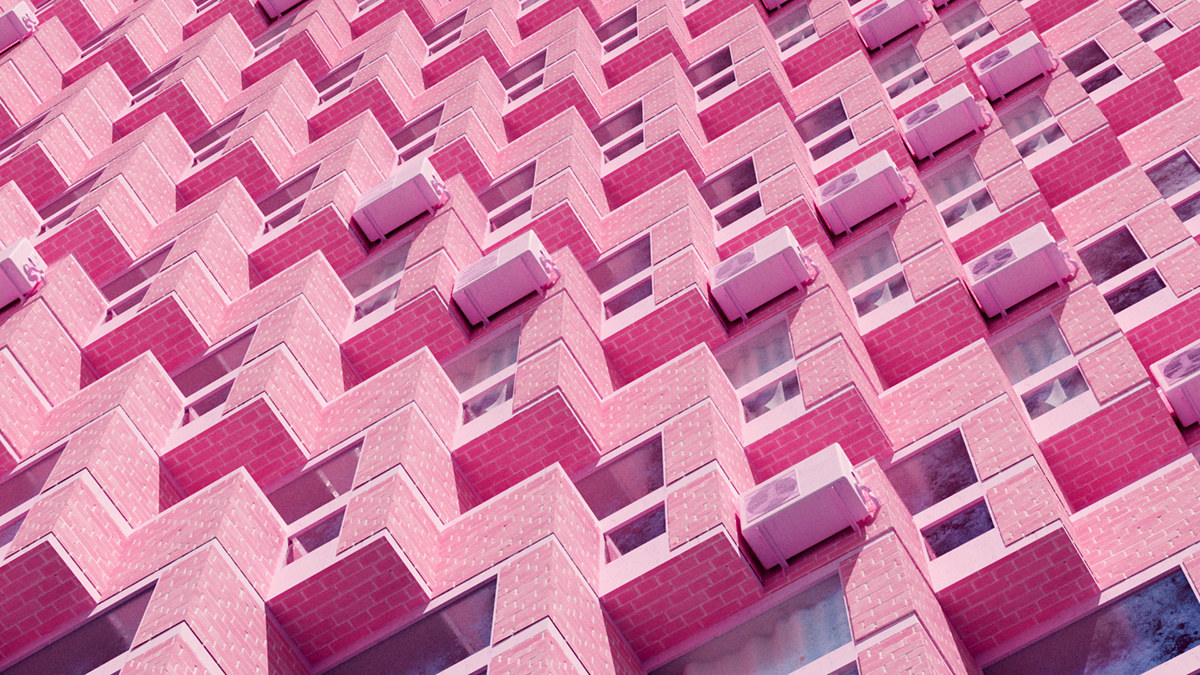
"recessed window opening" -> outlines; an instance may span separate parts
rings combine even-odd
[[[101,289],[102,294],[110,301],[115,300],[130,290],[151,279],[160,271],[173,246],[174,242],[144,258],[129,269],[105,284]]]
[[[1171,31],[1174,26],[1158,10],[1149,0],[1140,0],[1122,9],[1119,13],[1129,26],[1135,29],[1140,29],[1139,36],[1143,41],[1148,42],[1161,35]]]
[[[986,14],[981,8],[979,2],[971,2],[958,6],[949,13],[944,20],[944,25],[954,41],[957,48],[962,49],[984,37],[995,32]]]
[[[424,35],[423,39],[427,45],[429,54],[432,55],[441,51],[455,42],[461,37],[461,30],[465,23],[465,10],[440,24]]]
[[[182,424],[186,425],[191,423],[223,405],[228,399],[234,383],[232,379],[226,383],[185,406]]]
[[[812,158],[816,160],[853,141],[854,136],[840,96],[825,104],[813,112],[803,117],[795,125],[802,139],[809,147]]]
[[[493,580],[485,585],[466,593],[462,597],[424,617],[328,671],[328,675],[357,675],[361,673],[440,673],[490,646],[497,583]]]
[[[309,469],[268,494],[267,498],[285,522],[290,525],[339,497],[350,492],[362,449],[362,441],[358,440],[337,453],[331,458]]]
[[[391,247],[363,266],[347,275],[343,281],[355,301],[355,318],[360,319],[386,307],[390,307],[392,302],[396,297],[405,267],[411,242],[407,241],[399,245]]]
[[[704,59],[687,70],[687,76],[689,80],[697,90],[697,96],[702,100],[722,89],[735,81],[735,76],[732,70],[733,66],[731,51],[727,47]]]
[[[713,214],[719,229],[725,228],[749,214],[761,208],[761,199],[757,193],[750,195],[745,193],[758,185],[753,159],[748,157],[701,186],[699,190],[707,205],[717,213]]]
[[[176,58],[165,65],[159,68],[144,79],[130,91],[131,99],[130,108],[136,105],[150,96],[159,89],[167,76],[172,73],[179,62],[181,58]]]
[[[243,109],[214,126],[210,131],[188,144],[194,152],[193,166],[197,166],[217,154],[226,147],[232,135],[246,111]]]
[[[768,29],[776,40],[781,54],[817,35],[809,4],[805,3],[799,6],[794,10],[771,22]]]
[[[107,323],[132,311],[138,307],[148,293],[149,287],[148,283],[116,301],[110,303],[106,310],[104,321]]]
[[[1131,675],[1146,672],[1193,648],[1200,640],[1200,606],[1183,570],[1176,571],[1104,606],[984,669],[985,675],[1019,675],[1032,672],[1091,673],[1110,675]]]
[[[463,401],[463,423],[467,424],[494,410],[501,410],[507,408],[505,404],[511,401],[514,391],[520,332],[520,326],[515,326],[449,363],[443,368],[459,392]]]
[[[99,183],[103,172],[99,171],[81,180],[65,191],[58,197],[38,209],[38,215],[47,222],[43,227],[44,231],[52,229],[52,223],[62,222],[49,220],[51,216],[69,214],[69,208],[74,206]]]
[[[435,142],[436,132],[440,125],[443,113],[443,105],[438,107],[410,122],[394,134],[390,138],[399,155],[400,161],[407,161],[431,148]]]
[[[627,43],[637,36],[637,8],[633,7],[626,11],[596,29],[596,34],[605,52],[613,51]]]
[[[490,219],[490,230],[495,231],[532,210],[532,195],[526,196],[534,187],[536,165],[532,163],[499,181],[479,195],[480,202],[489,213],[496,213]]]
[[[1062,59],[1072,73],[1078,77],[1082,76],[1108,61],[1109,57],[1095,41],[1090,41],[1067,55]]]
[[[981,501],[961,511],[922,531],[933,558],[939,557],[994,529],[994,525],[985,502]]]
[[[662,441],[660,435],[655,435],[577,482],[576,487],[598,520],[602,520],[665,485]]]
[[[1165,199],[1169,198],[1196,183],[1200,180],[1200,168],[1187,152],[1182,152],[1176,155],[1146,171],[1147,175]]]
[[[292,222],[301,214],[305,200],[314,183],[320,169],[318,164],[260,199],[257,205],[266,218],[264,222],[264,232],[269,232]]]
[[[1046,316],[1032,323],[994,345],[993,350],[1003,371],[1013,384],[1026,379],[1060,361],[1071,358],[1072,354],[1052,316]]]
[[[49,112],[43,113],[21,127],[10,135],[0,143],[0,159],[6,158],[15,152],[20,146],[20,142],[23,140],[49,116]]]
[[[290,564],[328,543],[337,539],[344,519],[345,509],[341,508],[311,526],[296,534],[289,537],[287,547],[287,555],[286,562]]]
[[[1035,419],[1055,409],[1065,403],[1089,391],[1087,384],[1078,368],[1072,368],[1065,373],[1023,395],[1022,401],[1031,419]]]
[[[258,58],[274,50],[282,44],[292,24],[299,14],[294,12],[290,12],[274,20],[267,31],[253,39],[251,43],[255,47],[254,58]]]
[[[171,377],[184,397],[189,397],[198,392],[232,372],[242,365],[255,331],[251,329],[212,352]]]
[[[642,102],[638,101],[628,108],[618,113],[608,120],[600,124],[593,130],[593,134],[599,144],[603,147],[624,136],[630,131],[641,126],[643,122],[643,113]]]
[[[1040,96],[1035,96],[998,112],[999,119],[1022,157],[1027,158],[1065,136],[1048,107]]]
[[[888,468],[885,473],[910,513],[917,514],[979,482],[960,430],[951,434],[930,444],[923,449]]]
[[[0,527],[0,552],[4,552],[5,548],[14,541],[28,512],[21,514],[21,515],[10,523],[4,526]]]
[[[790,673],[850,643],[852,637],[842,585],[838,576],[834,575],[816,583],[807,589],[750,619],[652,672],[652,675],[684,675],[692,673],[728,673],[745,672],[750,663],[760,672]]]
[[[858,316],[862,317],[882,307],[891,301],[908,293],[909,289],[905,276],[901,273],[890,278],[885,282],[854,298],[854,302]]]
[[[886,55],[876,57],[872,63],[872,67],[890,98],[896,99],[906,92],[915,91],[918,85],[929,81],[928,74],[924,67],[922,59],[912,44],[908,44]]]
[[[324,103],[340,95],[349,89],[362,61],[364,55],[360,54],[327,74],[315,84],[319,95],[319,103]]]
[[[11,477],[0,485],[0,515],[8,513],[19,507],[40,494],[44,488],[66,444],[64,444],[37,460]],[[0,541],[0,547],[6,542]]]
[[[600,294],[606,313],[606,318],[611,318],[653,295],[651,246],[650,237],[645,236],[597,264],[587,272]]]
[[[511,102],[519,99],[531,92],[543,83],[543,74],[546,64],[546,52],[542,51],[538,54],[511,68],[505,75],[500,78],[501,83],[508,93],[508,100]]]
[[[81,48],[80,61],[84,60],[91,55],[107,44],[107,39],[111,36],[125,24],[131,16],[127,15],[106,28],[99,33]]]
[[[666,526],[665,505],[661,504],[656,507],[605,534],[607,561],[610,562],[666,534]]]
[[[832,262],[835,271],[845,287],[850,289],[876,277],[900,262],[889,234],[885,233],[868,240],[848,254],[840,256]]]
[[[1152,269],[1114,291],[1104,294],[1105,300],[1114,314],[1121,312],[1128,308],[1166,288],[1166,284],[1158,273]]]
[[[1097,242],[1079,250],[1078,255],[1091,275],[1094,283],[1099,285],[1115,277],[1148,258],[1127,227],[1121,227]]]
[[[742,399],[745,421],[750,422],[779,407],[786,402],[796,398],[800,395],[800,388],[797,376],[793,373],[790,373],[783,378],[763,389]]]
[[[10,675],[42,675],[46,673],[79,673],[90,672],[127,652],[131,646],[152,595],[154,584],[147,587],[99,614],[83,625],[8,668],[5,672]]]
[[[738,389],[783,365],[794,361],[786,323],[779,322],[766,329],[755,334],[733,348],[722,352],[717,359],[734,388]]]
[[[514,392],[515,378],[511,377],[500,382],[472,397],[463,404],[463,424],[474,421],[490,411],[498,409],[505,403],[511,400]]]

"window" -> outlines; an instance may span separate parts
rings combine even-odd
[[[1110,58],[1099,45],[1096,41],[1089,41],[1072,52],[1064,56],[1062,60],[1076,77],[1087,93],[1092,93],[1121,76],[1121,72],[1116,65],[1110,64]]]
[[[1019,153],[1023,158],[1027,158],[1058,140],[1067,138],[1046,104],[1040,96],[1035,96],[1008,107],[997,114],[1005,130],[1011,138]]]
[[[47,232],[64,223],[71,218],[77,205],[93,188],[98,187],[102,172],[98,171],[76,183],[60,195],[37,210],[38,214],[44,221],[40,229],[41,234]]]
[[[777,42],[780,53],[784,53],[816,36],[816,31],[809,4],[805,3],[793,10],[771,22],[769,29]]]
[[[1014,675],[1033,672],[1088,673],[1111,675],[1132,675],[1148,671],[1193,648],[1200,640],[1200,605],[1183,571],[1177,570],[1154,582],[1098,609],[1040,640],[985,668],[984,675]]]
[[[1175,26],[1148,0],[1140,0],[1120,10],[1121,17],[1133,28],[1138,31],[1139,35],[1143,41],[1149,42],[1160,36],[1172,31]]]
[[[699,187],[699,191],[713,213],[718,229],[724,229],[753,214],[762,212],[762,202],[757,187],[757,179],[753,159],[748,157]]]
[[[661,435],[656,434],[650,439],[639,444],[577,482],[577,488],[597,518],[602,520],[660,488],[664,486],[663,459]]]
[[[208,132],[188,143],[194,154],[193,166],[197,166],[220,153],[228,143],[230,137],[244,115],[244,109],[215,124]]]
[[[679,675],[695,673],[789,673],[850,643],[852,639],[842,585],[838,576],[834,575],[820,582],[653,671],[653,675]]]
[[[42,675],[46,673],[84,673],[96,670],[123,655],[129,650],[153,593],[154,586],[150,585],[106,609],[78,628],[5,670],[10,675]],[[120,668],[120,664],[111,664],[109,670],[115,671]]]
[[[665,505],[661,504],[656,507],[605,534],[607,561],[612,561],[635,550],[666,533],[666,526]]]
[[[873,69],[891,99],[907,98],[930,85],[928,74],[924,67],[923,61],[912,44],[907,44],[885,55],[874,57],[872,64]]]
[[[281,45],[288,34],[288,30],[299,14],[295,12],[289,12],[273,21],[267,30],[253,39],[250,44],[255,47],[254,58],[257,59],[273,51]]]
[[[401,162],[408,161],[432,148],[435,142],[437,131],[441,122],[443,107],[439,106],[433,110],[413,120],[392,135],[390,139],[397,150]]]
[[[458,14],[435,27],[422,37],[428,48],[428,55],[431,57],[445,50],[457,42],[461,36],[465,20],[466,10]]]
[[[948,229],[967,220],[978,214],[985,213],[989,216],[994,215],[996,211],[993,201],[971,157],[965,154],[946,163],[921,179],[936,204]]]
[[[651,243],[650,236],[645,236],[602,261],[588,271],[588,275],[600,293],[606,318],[611,318],[653,297]]]
[[[865,317],[894,300],[907,298],[904,308],[912,306],[912,299],[902,265],[897,255],[889,232],[884,231],[830,261],[846,289],[854,303],[858,317]]]
[[[596,29],[596,33],[605,53],[610,52],[618,49],[637,37],[637,8],[633,7],[607,22]]]
[[[385,308],[390,309],[397,295],[411,243],[410,240],[389,248],[344,277],[343,281],[355,302],[355,320],[361,319]]]
[[[29,508],[30,502],[42,492],[66,444],[65,442],[58,447],[33,460],[27,467],[19,469],[0,486],[0,555],[15,538]]]
[[[319,97],[319,103],[324,103],[337,97],[346,92],[350,87],[362,61],[364,55],[360,54],[328,73],[315,84]]]
[[[956,4],[947,14],[943,21],[944,25],[954,41],[957,48],[961,50],[974,51],[965,49],[988,35],[995,35],[995,31],[986,14],[981,8],[979,2],[970,2],[965,4]]]
[[[787,323],[778,322],[752,335],[722,352],[717,359],[742,402],[745,421],[750,422],[760,418],[775,410],[784,408],[786,402],[794,400],[800,403],[800,389],[796,377],[794,360]]]
[[[320,169],[318,165],[290,180],[258,200],[257,204],[264,217],[264,233],[296,223],[303,209],[306,197],[313,186]]]
[[[518,354],[520,327],[515,326],[445,365],[445,371],[462,397],[463,423],[468,424],[492,412],[511,412],[511,404]]]
[[[1003,371],[1022,400],[1031,420],[1035,420],[1073,400],[1081,399],[1082,395],[1089,392],[1089,387],[1076,366],[1076,360],[1052,316],[1046,316],[1027,325],[993,344],[993,350]]]
[[[268,493],[267,498],[288,526],[289,533],[286,562],[290,564],[337,538],[339,534],[361,451],[362,441],[358,440],[335,452],[333,456],[306,470]]]
[[[1146,170],[1146,174],[1179,217],[1185,222],[1200,214],[1200,168],[1188,152],[1180,152],[1171,157]]]
[[[704,59],[687,70],[687,77],[696,90],[698,99],[703,101],[736,81],[730,48],[726,47],[711,56]]]
[[[104,321],[108,322],[130,313],[138,307],[147,294],[153,280],[161,269],[174,243],[148,256],[128,270],[104,286],[101,291],[109,301]]]
[[[983,487],[980,483],[961,431],[956,428],[952,433],[927,444],[892,464],[885,473],[924,535],[931,558],[939,557],[994,529],[983,495]]]
[[[42,113],[29,122],[23,125],[0,142],[0,162],[15,153],[21,148],[21,142],[45,120],[49,113]]]
[[[544,81],[544,76],[543,72],[546,66],[546,52],[544,51],[511,68],[500,80],[508,94],[508,102],[514,102],[531,94],[536,90],[540,89]]]
[[[479,195],[480,202],[489,213],[490,230],[494,232],[508,225],[519,225],[527,223],[532,209],[532,191],[535,184],[535,175],[536,163],[531,163],[495,183],[489,188]]]
[[[231,340],[190,366],[171,377],[185,398],[184,416],[182,424],[186,425],[219,408],[227,400],[232,389],[235,371],[242,365],[255,330],[251,330]]]
[[[994,529],[994,525],[984,501],[980,501],[922,531],[932,557],[942,556]]]
[[[1165,289],[1166,285],[1154,267],[1155,260],[1149,259],[1126,226],[1121,227],[1104,235],[1095,242],[1079,247],[1079,256],[1091,274],[1093,280],[1115,314],[1131,308],[1139,302]]]
[[[156,70],[145,78],[130,90],[131,99],[130,108],[134,107],[151,96],[160,89],[167,76],[174,72],[175,67],[179,64],[180,58],[176,58]]]
[[[799,119],[796,125],[797,130],[809,149],[814,161],[819,159],[855,141],[854,135],[842,101],[840,97],[832,100],[818,108],[813,112]]]
[[[490,647],[496,590],[494,580],[433,611],[411,625],[388,637],[328,671],[329,675],[394,672],[399,673],[439,673]],[[480,665],[486,665],[485,659]]]
[[[628,153],[632,150],[643,145],[644,137],[642,130],[643,118],[643,102],[639,101],[598,125],[592,132],[601,148],[605,162],[611,162]]]

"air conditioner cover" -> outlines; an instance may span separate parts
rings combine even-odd
[[[816,276],[816,267],[799,246],[792,232],[785,227],[772,233],[712,268],[709,274],[710,287],[715,301],[729,320],[745,319],[748,313],[787,291],[811,282]]]
[[[426,212],[431,213],[446,202],[446,189],[434,167],[425,157],[401,164],[388,179],[363,194],[358,201],[353,217],[366,237],[372,241],[378,241],[408,221]]]
[[[43,283],[47,266],[28,239],[19,239],[0,253],[0,308],[15,301],[27,298]]]
[[[989,120],[980,104],[973,98],[966,84],[961,84],[902,118],[901,125],[906,142],[914,157],[920,159],[929,157],[964,136],[987,127]]]
[[[821,186],[817,196],[817,207],[829,230],[834,234],[841,234],[890,206],[901,204],[912,196],[888,154],[884,151],[876,154]]]
[[[1044,223],[1039,223],[964,265],[970,290],[986,316],[991,317],[1006,313],[1008,309],[1049,286],[1059,284],[1073,276],[1076,266],[1058,247]]]
[[[452,297],[470,324],[486,323],[492,316],[532,292],[542,293],[558,279],[558,273],[549,255],[533,231],[526,231],[460,271],[456,278]]]
[[[1200,340],[1151,365],[1150,370],[1174,411],[1179,423],[1186,427],[1200,421]]]
[[[740,500],[741,532],[760,562],[766,568],[786,564],[787,559],[847,528],[855,528],[871,515],[852,466],[839,444],[834,444],[798,463],[744,494]]]
[[[1051,73],[1057,66],[1057,61],[1032,31],[1021,36],[975,63],[973,69],[990,100],[998,100],[1027,82],[1042,75]]]
[[[854,17],[858,31],[868,50],[874,50],[912,28],[924,24],[930,20],[930,14],[919,0],[882,0]]]
[[[0,52],[5,50],[33,34],[39,23],[33,9],[25,2],[19,2],[14,7],[0,14]]]

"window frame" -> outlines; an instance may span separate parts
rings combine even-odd
[[[476,381],[462,390],[454,385],[459,395],[460,406],[458,434],[465,439],[473,438],[511,417],[514,411],[515,386],[517,370],[522,362],[520,352],[523,324],[518,320],[496,329],[485,339],[471,345],[446,361],[445,370],[453,364],[475,356],[480,351],[496,346],[516,334],[516,343],[513,349],[514,356],[513,361],[497,369],[491,374]],[[467,420],[467,405],[508,381],[512,380],[507,397],[482,413]]]
[[[258,327],[256,323],[234,334],[215,345],[196,358],[173,370],[170,376],[172,380],[177,376],[226,349],[231,348],[240,340],[248,338],[246,349],[239,364],[229,369],[225,373],[184,398],[183,418],[180,424],[181,428],[191,427],[197,429],[207,426],[212,420],[219,419],[223,412],[223,403],[228,399],[235,378],[249,361],[247,357],[253,344],[253,338]],[[210,404],[210,397],[220,397],[222,391],[227,386],[230,390],[223,393],[225,397],[213,407],[199,414],[193,410],[200,403]]]
[[[839,94],[815,106],[808,112],[797,119],[794,124],[803,142],[808,149],[814,170],[819,171],[826,168],[847,157],[861,147],[853,128],[853,117],[847,112],[844,99]],[[801,129],[806,121],[817,116],[835,104],[841,108],[842,120],[809,139],[805,139],[806,132]],[[823,147],[829,145],[848,131],[850,138],[830,146],[827,150]],[[817,156],[818,149],[824,150]]]
[[[1030,167],[1038,165],[1069,146],[1072,142],[1060,125],[1057,117],[1041,93],[1036,93],[1007,103],[995,113],[1003,128],[1006,115],[1011,118],[1018,109],[1036,100],[1045,108],[1048,116],[1015,135],[1008,133],[1013,145],[1021,156],[1026,165]],[[1047,134],[1051,134],[1054,129],[1058,129],[1059,137],[1048,141],[1043,145],[1036,147],[1027,154],[1022,153],[1021,146]]]
[[[1178,209],[1184,204],[1193,200],[1200,200],[1200,176],[1195,181],[1168,196],[1162,196],[1163,200],[1167,203],[1181,220],[1192,236],[1200,234],[1200,208],[1196,214],[1185,220],[1180,215]],[[1162,167],[1181,156],[1186,156],[1196,168],[1200,171],[1200,162],[1194,154],[1185,147],[1178,147],[1144,164],[1144,170],[1148,177],[1155,170]],[[1161,197],[1163,191],[1151,180]]]
[[[917,48],[915,41],[909,40],[895,44],[886,46],[870,59],[872,69],[894,108],[913,100],[922,93],[932,88],[934,84],[927,71],[924,60]],[[915,61],[886,78],[880,73],[881,69],[894,60],[898,61],[911,51]],[[893,94],[892,90],[909,80],[914,80],[911,84]],[[923,78],[918,76],[924,74]]]
[[[1099,42],[1097,38],[1093,37],[1075,46],[1061,56],[1061,61],[1076,78],[1078,82],[1093,100],[1100,100],[1110,95],[1131,82],[1125,74],[1118,64],[1116,59],[1120,54],[1114,56],[1108,53]],[[1068,64],[1071,57],[1090,47],[1094,46],[1107,58],[1087,70],[1077,73]],[[1088,90],[1088,85],[1104,75],[1111,68],[1116,68],[1118,75],[1112,79]]]
[[[301,469],[276,481],[262,491],[285,524],[286,543],[282,565],[286,567],[331,546],[327,551],[334,551],[340,538],[341,524],[336,535],[318,547],[309,550],[301,549],[300,555],[294,556],[296,540],[346,509],[351,498],[356,494],[355,480],[365,444],[365,432],[361,432],[314,458]],[[271,496],[340,459],[347,454],[356,455],[349,488],[288,523],[271,500]]]
[[[372,252],[369,258],[340,276],[344,286],[347,279],[370,269],[374,265],[381,265],[391,255],[403,250],[403,258],[397,270],[386,276],[375,279],[371,285],[357,294],[351,294],[354,305],[354,322],[364,321],[373,316],[382,317],[390,314],[395,310],[399,287],[408,265],[408,259],[415,234],[402,237],[398,237],[393,241],[387,241],[385,245]],[[367,311],[363,311],[362,307],[385,293],[391,293],[391,297]],[[387,314],[381,312],[386,308]]]
[[[714,235],[719,246],[742,234],[762,221],[767,216],[761,194],[762,182],[752,153],[734,160],[718,171],[716,175],[708,178],[696,187],[711,211],[716,230]],[[724,181],[733,181],[748,163],[753,182],[736,193],[732,193],[721,201],[714,204],[710,202],[705,192]],[[746,206],[752,207],[738,215],[738,211]],[[728,222],[722,223],[722,218],[731,217]]]
[[[4,512],[0,512],[0,532],[5,532],[14,527],[18,529],[12,531],[13,539],[6,541],[0,538],[0,558],[6,556],[20,527],[33,505],[45,491],[51,476],[70,439],[69,436],[52,446],[24,460],[14,467],[0,485],[0,490],[6,490],[15,479],[39,467],[45,462],[51,462],[45,477],[37,492]]]
[[[655,268],[653,238],[649,232],[641,233],[632,240],[615,247],[615,251],[597,260],[587,271],[590,280],[596,285],[591,275],[592,271],[613,261],[623,255],[635,252],[644,242],[648,253],[647,266],[638,268],[633,273],[602,291],[597,288],[601,300],[602,320],[607,323],[627,325],[631,322],[631,317],[640,317],[655,306],[653,282],[653,273]],[[632,291],[646,282],[650,282],[650,291],[649,295],[610,314],[609,305],[621,296]]]
[[[990,192],[988,185],[989,179],[983,176],[969,151],[944,158],[935,165],[921,170],[919,178],[928,191],[938,213],[952,238],[957,238],[977,229],[1000,215],[1000,210]],[[965,182],[951,194],[939,200],[930,187],[932,181],[940,180],[965,159],[978,178],[969,183]],[[985,198],[987,203],[952,223],[948,222],[950,213],[981,198]],[[948,180],[946,184],[954,184]]]
[[[844,283],[840,269],[849,260],[863,258],[862,254],[872,250],[879,240],[887,240],[883,250],[891,252],[894,261],[854,284],[845,288],[855,308],[856,315],[854,318],[861,332],[868,333],[916,306],[916,301],[912,294],[904,269],[906,261],[900,258],[889,228],[882,228],[878,231],[864,235],[861,240],[839,251],[830,261],[840,282]],[[904,279],[905,289],[874,309],[860,314],[858,301],[885,284],[890,284],[898,276]]]
[[[802,2],[784,12],[772,17],[767,27],[775,41],[781,58],[785,59],[807,47],[816,43],[819,38],[815,25],[815,18],[812,14],[811,2]],[[776,30],[779,26],[797,17],[793,15],[806,15],[808,16],[785,30]]]
[[[482,201],[488,193],[510,180],[516,180],[519,175],[528,170],[532,173],[531,184],[519,193],[509,198],[495,207],[487,210],[488,224],[487,239],[492,242],[501,240],[533,222],[533,196],[538,187],[538,162],[536,157],[494,181],[478,195]],[[496,221],[509,215],[509,212],[519,211],[498,225]],[[527,209],[523,204],[527,199],[529,204]]]
[[[640,99],[611,115],[593,127],[592,132],[601,149],[601,163],[604,170],[610,171],[637,157],[640,153],[630,154],[637,149],[646,149],[644,134],[644,128],[646,121],[644,113],[643,101]],[[599,134],[604,127],[615,122],[625,115],[629,115],[635,112],[639,121],[627,130],[615,135],[606,142],[600,142]]]
[[[714,354],[734,390],[741,408],[744,437],[748,443],[760,438],[806,412],[803,387],[799,387],[796,395],[781,402],[774,407],[756,416],[752,419],[747,419],[746,401],[793,377],[799,382],[796,357],[790,334],[790,327],[784,317],[758,325],[725,345]],[[782,362],[764,370],[756,369],[758,373],[739,386],[735,385],[723,360],[740,350],[747,350],[754,339],[763,337],[766,332],[780,329],[783,340],[779,347],[786,356]],[[738,360],[751,358],[754,350],[771,348],[766,346],[776,341],[772,341],[755,347]]]
[[[1118,236],[1123,229],[1133,241],[1142,259],[1118,273],[1102,281],[1094,283],[1107,303],[1110,297],[1150,273],[1155,273],[1164,281],[1165,287],[1149,295],[1120,311],[1113,312],[1122,328],[1131,327],[1161,312],[1161,305],[1155,302],[1139,307],[1144,301],[1167,297],[1173,299],[1177,297],[1158,268],[1158,264],[1186,246],[1186,241],[1175,244],[1153,256],[1149,254],[1143,243],[1139,241],[1135,232],[1128,227],[1127,220],[1108,227],[1082,241],[1074,248],[1081,253],[1114,236]]]
[[[967,2],[958,2],[945,6],[940,14],[955,47],[965,56],[969,56],[992,42],[1000,36],[1000,32],[996,30],[990,16],[978,0],[971,0]],[[951,32],[948,22],[970,12],[969,7],[975,7],[979,12],[981,16],[972,21],[955,31]],[[986,26],[988,30],[975,34]],[[966,40],[973,35],[974,39]]]
[[[1119,15],[1138,35],[1143,42],[1151,46],[1160,48],[1183,34],[1167,13],[1157,7],[1152,0],[1134,0],[1116,9]],[[1143,2],[1151,7],[1155,12],[1155,17],[1134,25],[1125,13]],[[1164,23],[1168,25],[1168,29],[1158,34],[1147,37],[1147,33]]]
[[[697,106],[699,110],[714,104],[723,97],[717,94],[727,93],[737,87],[736,68],[737,62],[733,60],[732,49],[727,45],[719,48],[700,59],[685,72],[695,92]],[[699,70],[711,62],[718,62],[722,60],[722,55],[729,59],[729,64],[698,80],[693,77],[693,72]]]

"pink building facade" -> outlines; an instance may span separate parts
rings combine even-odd
[[[646,0],[599,3],[588,0],[260,0],[0,0],[0,587],[0,671],[18,673],[756,673],[1186,673],[1200,670],[1200,247],[1200,0]]]

